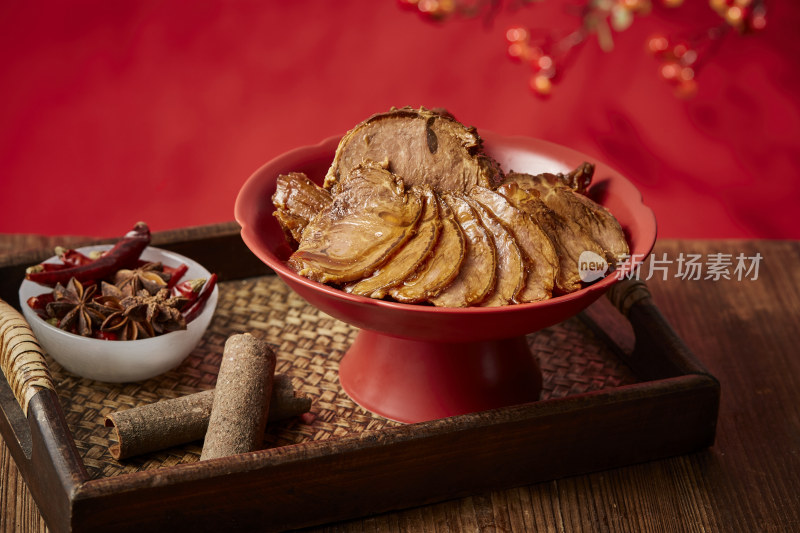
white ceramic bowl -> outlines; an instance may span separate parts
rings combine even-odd
[[[84,337],[67,332],[44,321],[26,303],[30,297],[49,292],[50,288],[25,280],[19,290],[20,305],[24,315],[43,349],[68,371],[80,376],[100,381],[117,383],[138,381],[157,376],[179,365],[199,343],[211,320],[217,304],[218,288],[214,289],[201,314],[188,324],[186,330],[176,331],[150,338],[130,341],[106,340]],[[159,261],[167,266],[177,267],[183,262],[189,267],[182,280],[209,278],[211,274],[200,264],[186,257],[163,249],[147,247],[140,257],[148,261]],[[109,249],[109,245],[78,248],[83,253]],[[52,257],[47,262],[56,262],[58,258]]]

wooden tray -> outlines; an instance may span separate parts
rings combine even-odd
[[[324,523],[459,497],[481,491],[521,485],[687,453],[713,444],[719,403],[719,384],[698,362],[661,316],[644,284],[632,280],[617,284],[609,295],[578,316],[528,337],[542,367],[546,384],[541,401],[411,425],[394,423],[363,410],[342,393],[337,380],[338,363],[357,330],[314,309],[294,294],[243,246],[235,223],[154,234],[153,244],[194,258],[220,275],[220,302],[213,323],[198,349],[179,367],[160,377],[138,383],[114,385],[78,378],[48,359],[57,392],[43,390],[32,397],[26,418],[5,380],[0,378],[0,430],[50,529],[55,531],[126,530],[280,530]],[[102,419],[108,412],[213,387],[226,336],[245,330],[263,338],[277,350],[280,372],[291,374],[295,387],[313,398],[313,420],[297,419],[268,426],[265,450],[200,463],[200,442],[117,463],[108,452],[111,436]],[[17,305],[17,291],[26,267],[53,254],[45,250],[18,254],[0,264],[0,298]]]

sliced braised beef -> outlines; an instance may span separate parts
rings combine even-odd
[[[628,255],[629,249],[624,233],[617,219],[605,208],[566,184],[564,180],[553,174],[546,174],[534,175],[512,172],[504,179],[504,183],[515,183],[522,188],[537,190],[546,206],[565,219],[571,220],[580,227],[582,231],[603,248],[606,260],[613,264]],[[584,179],[575,183],[585,183]],[[581,176],[586,176],[585,171]]]
[[[503,225],[514,237],[525,258],[526,264],[526,281],[525,286],[518,296],[518,302],[534,302],[551,298],[558,270],[558,259],[553,245],[542,229],[530,216],[516,208],[501,194],[483,187],[475,187],[470,192],[470,196],[477,201],[499,220]]]
[[[411,237],[421,213],[423,203],[419,194],[407,193],[402,180],[377,164],[367,162],[353,169],[352,173],[329,204],[309,222],[304,231],[298,249],[289,259],[289,266],[301,275],[323,283],[343,283],[360,279],[371,275]]]
[[[439,238],[441,223],[437,198],[430,187],[411,187],[411,193],[418,195],[422,198],[424,205],[422,214],[413,235],[376,271],[369,277],[345,286],[344,290],[351,293],[379,299],[386,295],[390,287],[405,279],[419,268],[432,252]]]
[[[391,297],[398,301],[406,303],[419,303],[426,302],[437,295],[452,282],[459,272],[465,256],[466,242],[463,232],[451,209],[444,201],[437,197],[441,222],[441,231],[435,247],[424,263],[412,274],[390,289]]]
[[[354,127],[341,140],[321,188],[300,172],[279,176],[273,199],[277,221],[296,251],[289,259],[289,266],[303,276],[365,296],[450,307],[497,306],[539,301],[582,288],[579,260],[584,251],[603,256],[612,264],[630,252],[620,224],[609,211],[586,196],[596,168],[587,162],[570,172],[533,175],[513,172],[505,177],[499,165],[486,154],[475,128],[465,126],[444,110],[406,107],[376,114]]]
[[[430,185],[436,192],[465,192],[477,185],[489,187],[498,183],[503,177],[499,165],[483,153],[481,140],[474,128],[465,126],[448,114],[428,110],[424,108],[416,109],[405,107],[374,115],[356,126],[342,138],[325,179],[324,187],[329,190],[344,180],[350,174],[350,170],[365,160],[387,162],[389,170],[402,178],[407,185]]]
[[[495,247],[497,261],[495,286],[491,293],[480,303],[481,306],[492,307],[507,305],[517,303],[517,297],[525,285],[526,276],[524,259],[515,239],[491,213],[478,202],[470,197],[464,197],[478,215],[482,224],[492,236]]]
[[[592,252],[603,258],[604,253],[603,248],[578,226],[575,222],[560,215],[551,209],[541,200],[540,193],[534,189],[528,190],[511,180],[500,187],[496,191],[504,196],[516,207],[532,216],[552,242],[556,250],[559,263],[558,274],[556,278],[556,287],[557,291],[564,294],[572,292],[581,288],[582,284],[579,267],[579,259],[583,252]]]
[[[274,213],[289,242],[295,247],[300,241],[303,229],[313,217],[332,201],[330,192],[315,184],[304,173],[292,172],[286,175],[280,175],[277,180],[277,188],[271,199],[276,208]]]
[[[438,307],[466,307],[480,304],[494,288],[496,272],[496,257],[495,246],[491,236],[481,223],[480,219],[461,194],[443,193],[442,198],[452,210],[465,236],[467,245],[464,260],[457,276],[441,293],[429,300]]]

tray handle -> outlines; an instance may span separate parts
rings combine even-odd
[[[645,305],[652,305],[651,301],[652,296],[648,287],[643,281],[635,279],[627,279],[612,285],[608,291],[607,296],[611,302],[626,318],[630,318],[631,309],[636,305],[640,304]]]
[[[607,293],[608,299],[631,324],[635,338],[635,345],[632,353],[626,355],[627,362],[641,378],[650,379],[691,374],[702,374],[710,376],[708,372],[669,324],[653,301],[650,290],[643,281],[636,279],[625,279],[613,285]]]
[[[24,414],[27,416],[29,402],[40,390],[45,389],[55,390],[50,372],[42,350],[24,317],[14,307],[0,299],[0,368]]]

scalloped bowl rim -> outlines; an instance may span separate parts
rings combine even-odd
[[[630,268],[605,277],[575,292],[557,296],[543,301],[495,307],[446,308],[382,300],[351,294],[327,285],[319,283],[299,275],[287,266],[272,250],[260,246],[258,230],[249,223],[246,205],[254,193],[261,190],[260,182],[264,180],[264,172],[267,168],[282,166],[283,162],[294,160],[302,156],[318,153],[342,138],[340,134],[323,139],[318,144],[299,147],[286,152],[268,161],[251,175],[241,189],[235,203],[235,217],[241,228],[241,235],[248,248],[279,275],[307,288],[353,304],[373,306],[379,309],[387,309],[434,315],[489,315],[541,308],[584,298],[591,293],[603,293],[613,284],[620,280],[624,274],[641,265],[652,250],[655,243],[657,229],[655,216],[651,208],[644,204],[641,192],[633,183],[618,172],[600,162],[605,171],[614,174],[615,185],[627,190],[629,197],[637,200],[630,208],[636,210],[638,217],[637,221],[645,227],[642,233],[643,246],[630,252],[633,258]],[[593,159],[573,149],[545,140],[521,136],[503,136],[484,130],[480,132],[487,149],[495,142],[518,146],[523,149],[533,143],[557,152],[567,153],[573,157],[591,161]],[[550,172],[571,170],[565,167]],[[597,186],[598,182],[591,185],[590,190]],[[513,169],[503,168],[507,172]]]

